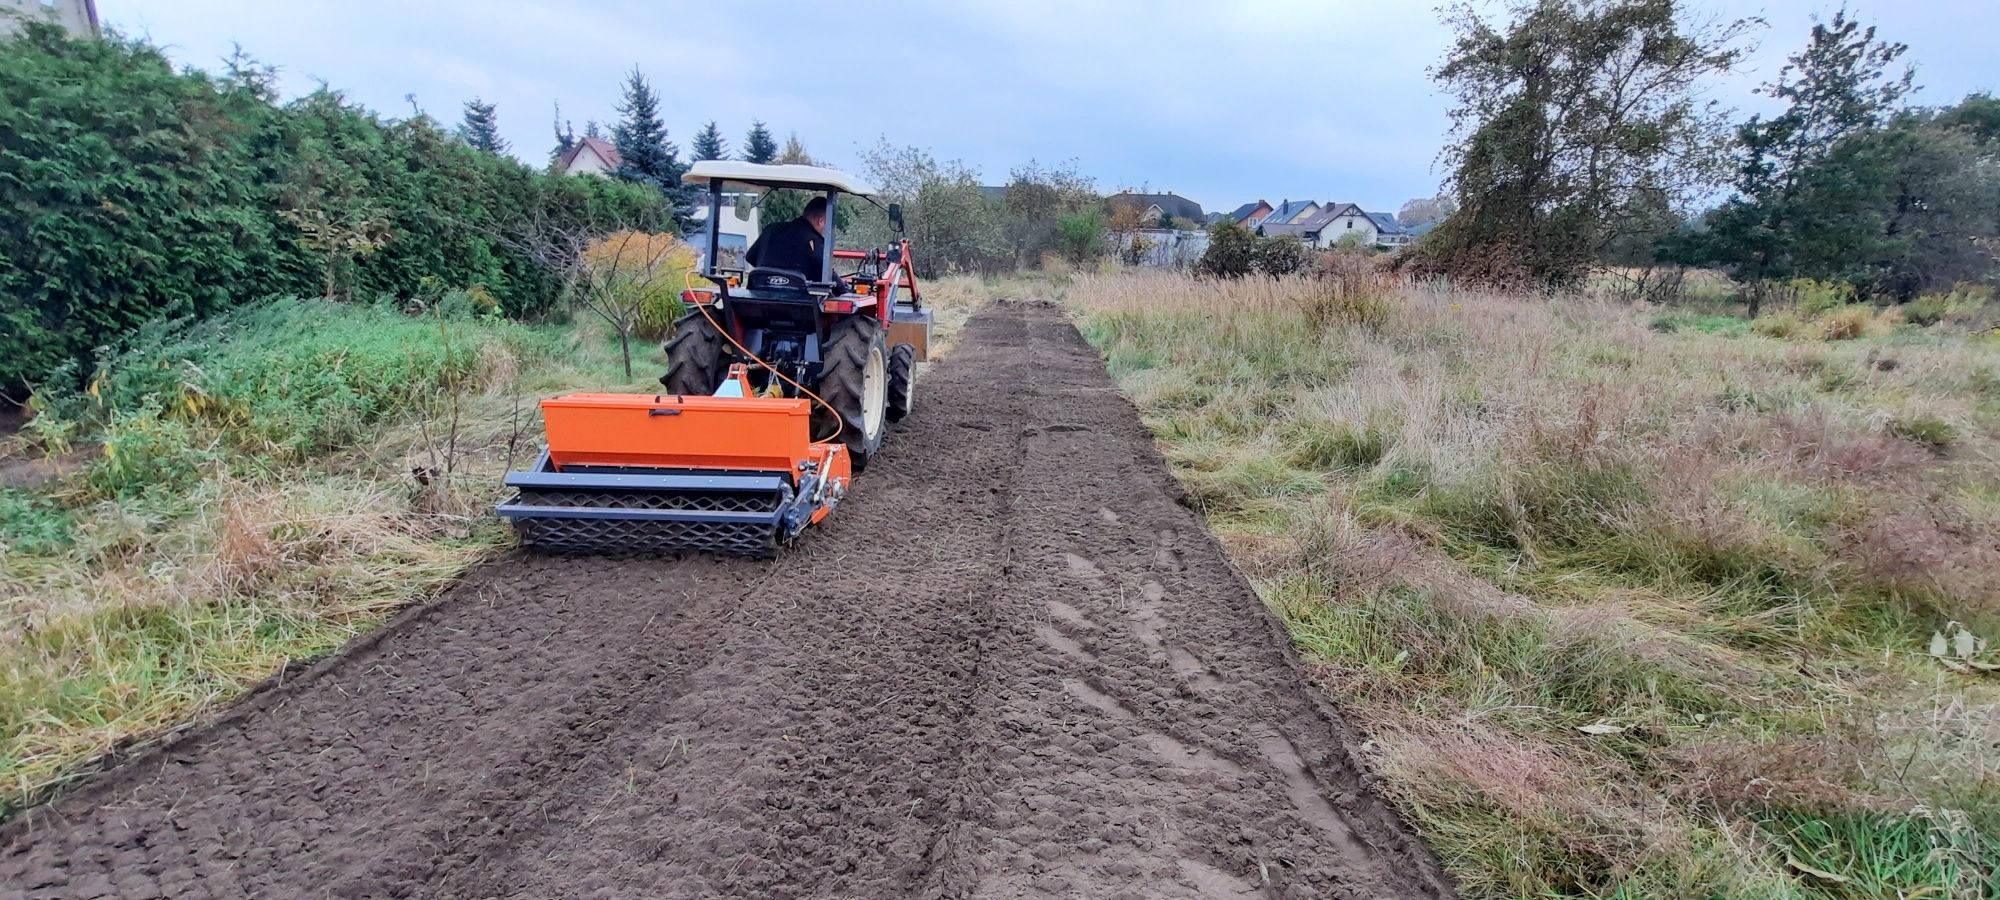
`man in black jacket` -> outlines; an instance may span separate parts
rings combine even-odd
[[[824,237],[827,203],[823,196],[815,196],[807,204],[799,218],[764,229],[745,256],[752,267],[788,270],[801,273],[814,282],[827,282],[824,264]]]

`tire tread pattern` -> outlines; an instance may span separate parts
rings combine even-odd
[[[848,447],[851,468],[857,473],[863,471],[882,441],[880,433],[870,442],[863,429],[865,370],[868,356],[872,348],[879,347],[884,343],[884,332],[878,320],[855,314],[835,324],[822,347],[822,365],[815,393],[839,410],[841,422],[840,440]],[[819,439],[832,430],[832,423],[824,408],[814,409],[814,438]]]
[[[667,372],[659,379],[668,393],[692,396],[711,395],[719,385],[726,371],[723,362],[723,336],[699,310],[689,312],[676,322],[673,336],[662,345],[668,358]]]
[[[885,417],[888,422],[899,422],[912,412],[916,348],[911,344],[899,343],[892,349],[887,368],[887,402]]]

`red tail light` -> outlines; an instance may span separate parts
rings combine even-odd
[[[856,304],[852,301],[848,300],[828,299],[821,302],[821,308],[824,313],[852,313],[856,308]]]
[[[681,292],[681,298],[684,303],[694,305],[707,305],[713,302],[715,293],[711,291],[688,289]]]

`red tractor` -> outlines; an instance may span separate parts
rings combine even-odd
[[[824,239],[823,280],[794,270],[723,267],[719,223],[726,189],[811,191],[825,197],[830,224],[844,195],[874,203],[873,190],[845,173],[819,167],[706,161],[694,164],[684,180],[707,187],[708,218],[701,273],[714,287],[683,294],[690,308],[665,345],[669,363],[660,395],[573,394],[542,401],[549,447],[531,471],[511,473],[506,482],[520,491],[497,511],[512,520],[526,547],[564,551],[701,550],[765,556],[829,513],[880,448],[887,425],[911,413],[916,363],[926,361],[932,314],[922,306],[907,239],[879,250],[837,250]],[[899,233],[903,223],[899,206],[881,207]],[[835,276],[837,260],[852,270]]]

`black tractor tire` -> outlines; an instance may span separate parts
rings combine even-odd
[[[822,347],[822,366],[814,392],[839,412],[840,440],[847,446],[852,471],[862,472],[879,448],[886,428],[888,352],[883,326],[876,320],[855,314],[833,325]],[[834,416],[822,406],[816,405],[813,411],[813,436],[823,441],[834,429]],[[870,434],[867,412],[871,405],[878,411]],[[873,361],[876,377],[871,385],[867,374]],[[866,396],[871,387],[876,394],[873,398]]]
[[[667,371],[659,380],[669,394],[706,396],[714,393],[728,372],[724,355],[725,339],[706,315],[699,310],[690,312],[675,322],[674,333],[663,345],[668,361]]]
[[[886,419],[890,422],[899,422],[908,416],[913,408],[914,375],[916,362],[916,348],[909,343],[896,344],[892,349],[888,365],[888,375]]]

